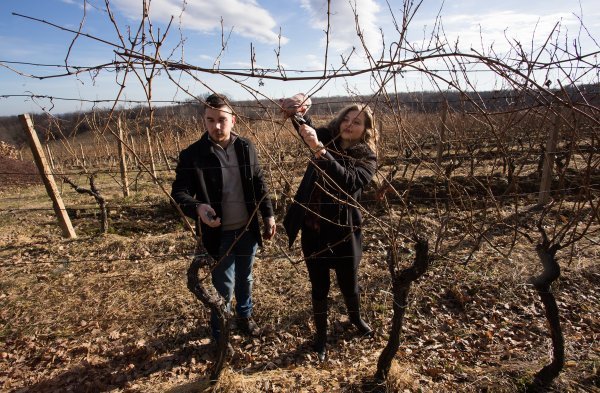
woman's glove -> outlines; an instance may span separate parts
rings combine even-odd
[[[302,93],[299,93],[289,98],[281,99],[280,103],[283,113],[285,117],[291,117],[295,114],[298,113],[303,116],[310,108],[312,103],[309,97]]]

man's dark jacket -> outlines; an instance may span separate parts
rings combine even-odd
[[[179,156],[179,160],[176,170],[176,177],[172,185],[171,195],[187,216],[196,220],[196,230],[200,230],[204,247],[213,258],[218,259],[221,234],[221,227],[213,228],[206,225],[199,220],[196,209],[199,204],[209,204],[215,211],[217,217],[222,217],[222,197],[223,181],[220,161],[214,152],[213,144],[208,138],[206,131],[199,140],[182,151]],[[257,214],[257,206],[263,218],[273,216],[273,209],[261,168],[258,161],[254,145],[247,139],[237,136],[233,143],[239,166],[245,203],[251,220],[248,229],[255,234],[261,247],[262,242]]]
[[[356,201],[360,200],[362,191],[371,181],[376,171],[376,155],[366,144],[361,143],[345,150],[338,147],[331,132],[326,128],[320,128],[316,130],[318,138],[327,147],[328,151],[318,159],[311,159],[292,203],[289,207],[283,222],[289,241],[289,247],[292,246],[304,222],[307,212],[306,207],[310,202],[312,194],[317,186],[317,182],[326,190],[321,193],[321,201],[318,214],[326,219],[322,224],[327,226],[327,231],[321,231],[322,242],[333,242],[344,238],[351,233],[359,235],[362,218],[359,210],[356,206]],[[353,255],[360,255],[360,239],[351,235],[350,242]]]

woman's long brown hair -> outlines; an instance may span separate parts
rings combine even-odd
[[[378,136],[378,131],[375,127],[375,124],[373,112],[369,106],[364,104],[356,103],[343,108],[338,114],[328,125],[328,127],[335,135],[337,137],[340,131],[340,125],[347,114],[352,111],[357,111],[365,114],[365,130],[361,142],[365,143],[375,154],[377,152],[376,147]]]

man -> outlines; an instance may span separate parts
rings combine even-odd
[[[263,239],[271,239],[275,234],[276,229],[272,206],[254,145],[248,140],[233,132],[236,119],[231,106],[226,98],[216,93],[205,99],[203,120],[207,131],[198,140],[180,153],[171,195],[186,215],[196,220],[196,227],[201,233],[204,247],[215,260],[221,261],[212,272],[212,281],[215,288],[230,306],[234,292],[236,301],[237,326],[243,333],[254,336],[261,332],[251,317],[253,305],[251,293],[253,280],[252,269],[257,246],[262,245],[257,213],[259,210],[264,222]],[[216,341],[219,336],[218,321],[214,313],[211,317],[212,336]]]

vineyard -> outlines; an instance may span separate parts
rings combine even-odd
[[[320,364],[309,347],[313,332],[307,274],[299,249],[288,250],[283,230],[258,253],[255,275],[255,316],[263,330],[259,338],[250,339],[232,332],[233,355],[228,361],[215,388],[219,391],[368,391],[378,386],[386,391],[512,391],[525,389],[532,377],[552,358],[553,346],[545,312],[532,281],[544,268],[538,251],[545,241],[566,246],[556,250],[561,276],[550,288],[556,297],[564,339],[564,368],[550,388],[557,391],[595,391],[598,387],[600,303],[598,252],[598,179],[597,125],[580,115],[567,124],[568,112],[549,115],[543,111],[497,115],[490,120],[488,133],[479,117],[454,111],[450,104],[433,113],[404,110],[398,117],[388,117],[394,103],[375,102],[380,131],[378,177],[362,200],[365,219],[365,254],[360,268],[361,290],[366,318],[376,331],[376,338],[363,340],[353,337],[339,291],[332,291],[330,357]],[[201,126],[195,118],[156,118],[159,131],[149,140],[143,126],[148,119],[123,112],[122,137],[131,148],[125,156],[130,192],[125,197],[116,137],[93,130],[118,124],[90,113],[91,131],[48,142],[45,150],[78,238],[64,240],[43,186],[8,180],[2,186],[2,278],[0,282],[2,333],[2,387],[8,391],[198,391],[206,385],[215,359],[209,348],[208,312],[186,287],[186,274],[196,242],[158,184],[169,189],[178,151],[199,137]],[[245,116],[241,106],[237,131],[255,141],[271,188],[279,223],[301,177],[308,153],[290,125],[266,110],[261,118]],[[409,267],[415,257],[415,236],[429,243],[429,267],[413,286],[406,304],[401,343],[384,383],[373,380],[380,354],[388,342],[394,311],[395,286],[389,268],[393,248],[398,268]],[[547,135],[559,127],[554,155],[555,167],[547,205],[538,204]],[[98,206],[90,195],[79,193],[68,182],[87,189],[90,177],[106,202],[109,223],[102,234]],[[4,176],[10,180],[33,175],[28,152],[23,151],[23,162],[13,153]],[[315,115],[315,123],[326,123],[328,115]]]
[[[42,112],[0,119],[0,166],[0,390],[10,392],[539,392],[600,392],[600,106],[598,44],[579,16],[575,27],[557,22],[545,37],[505,38],[507,42],[465,49],[445,36],[440,14],[416,42],[410,26],[422,2],[403,2],[400,9],[388,7],[394,29],[376,38],[381,48],[367,45],[358,8],[349,7],[356,34],[351,49],[334,60],[330,20],[337,17],[329,0],[325,8],[323,69],[289,69],[281,51],[281,32],[271,68],[260,68],[252,41],[248,68],[225,68],[229,39],[223,26],[213,65],[194,65],[184,58],[183,14],[192,4],[184,3],[178,23],[174,17],[162,29],[152,22],[149,1],[143,1],[139,26],[123,25],[106,0],[91,17],[103,16],[107,29],[86,30],[86,1],[79,29],[14,12],[13,16],[72,36],[63,65],[0,60],[0,66],[26,79],[76,78],[78,86],[115,83],[111,100],[64,97],[27,92]],[[265,83],[313,86],[303,90],[313,101],[309,112],[315,125],[325,125],[348,103],[361,102],[373,109],[377,130],[377,173],[360,201],[345,199],[359,208],[363,218],[364,252],[358,275],[364,317],[375,333],[373,338],[358,338],[347,316],[342,295],[334,284],[330,294],[328,358],[320,363],[310,345],[314,334],[308,276],[298,241],[291,249],[281,223],[312,154],[299,138],[289,119],[283,119],[280,98],[265,93]],[[262,331],[252,339],[233,329],[216,348],[210,341],[209,306],[215,303],[207,278],[216,261],[206,259],[192,226],[169,195],[180,151],[198,139],[205,130],[201,106],[218,82],[226,81],[251,99],[234,100],[235,131],[254,142],[271,193],[279,233],[258,252],[254,269],[254,316]],[[74,65],[69,57],[84,41],[108,48],[109,59],[90,65]],[[53,110],[55,103],[74,100],[92,109],[58,115]],[[177,91],[177,100],[159,101],[155,94],[168,84]],[[328,97],[324,90],[336,83],[346,94]],[[142,93],[142,100],[127,99],[132,84]]]

